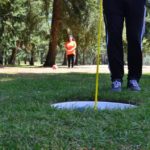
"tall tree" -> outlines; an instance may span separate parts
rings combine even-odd
[[[57,50],[56,50],[57,48],[58,40],[60,32],[62,19],[62,0],[54,0],[53,3],[53,10],[52,14],[53,14],[52,18],[51,29],[50,40],[49,45],[49,49],[46,59],[44,66],[48,66],[52,67],[55,63]]]
[[[87,31],[88,32],[94,27],[93,24],[94,23],[95,25],[96,20],[95,20],[97,17],[93,15],[97,9],[97,5],[96,0],[89,0],[85,1],[75,0],[77,1],[71,0],[54,0],[53,3],[53,12],[51,30],[51,36],[49,45],[49,49],[46,60],[44,66],[53,66],[51,65],[55,64],[56,56],[56,49],[58,42],[59,37],[64,33],[62,31],[60,34],[60,30],[70,28],[77,41],[77,43],[80,43],[81,37],[86,39],[86,37],[82,35],[85,35]],[[78,48],[77,51],[77,59],[75,60],[78,60]],[[91,39],[95,39],[94,35],[93,37],[92,35]],[[94,20],[93,18],[94,16]]]

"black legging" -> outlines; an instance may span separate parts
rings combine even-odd
[[[74,54],[69,55],[67,56],[68,60],[68,68],[70,68],[70,62],[71,64],[73,69],[74,65]]]
[[[141,76],[142,72],[142,53],[141,46],[145,25],[145,6],[146,0],[104,0],[104,15],[106,28],[107,42],[108,57],[112,80],[119,79],[123,80],[122,79],[124,74],[124,64],[123,49],[122,34],[124,21],[125,19],[126,25],[127,34],[128,48],[128,78],[129,80],[134,79],[139,80]]]

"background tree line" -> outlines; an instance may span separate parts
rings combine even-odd
[[[0,64],[7,65],[7,64],[14,65],[24,63],[24,64],[35,65],[35,62],[39,62],[45,66],[51,66],[56,63],[66,64],[66,59],[65,55],[64,42],[66,42],[68,35],[71,34],[75,37],[78,46],[77,51],[76,64],[95,64],[96,53],[97,47],[97,30],[99,18],[99,10],[98,6],[99,1],[95,0],[87,0],[85,1],[77,0],[16,0],[0,0]],[[143,39],[144,54],[150,53],[150,10],[148,7],[147,11],[146,22],[146,32],[144,40]],[[102,57],[103,63],[107,63],[106,51],[105,40],[105,35],[103,32],[102,51]],[[146,56],[145,63],[150,63],[150,56]],[[124,45],[126,48],[126,39],[124,33]]]

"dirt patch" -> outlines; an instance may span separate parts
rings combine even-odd
[[[95,74],[96,70],[96,65],[84,65],[79,66],[75,66],[74,68],[67,68],[67,66],[58,66],[58,68],[56,69],[41,67],[1,67],[0,69],[0,73],[3,74],[13,74],[28,73],[32,73],[30,74],[35,73],[39,74],[56,73],[90,73]],[[100,71],[98,72],[103,73],[109,73],[109,69],[107,65],[100,65],[100,69],[99,69]],[[143,69],[143,73],[150,73],[150,66],[144,66]],[[125,73],[127,73],[127,66],[125,66]]]

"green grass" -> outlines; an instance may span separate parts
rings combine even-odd
[[[122,110],[109,111],[107,110],[95,112],[91,110],[87,110],[82,112],[78,111],[56,110],[50,107],[50,104],[61,101],[78,100],[93,100],[95,87],[95,75],[91,74],[75,74],[47,74],[49,75],[42,74],[38,75],[34,74],[6,75],[0,75],[0,149],[9,149],[14,150],[19,149],[24,150],[28,149],[61,150],[150,150],[150,93],[149,95],[150,87],[150,75],[143,75],[141,81],[142,91],[138,93],[129,91],[126,88],[126,80],[124,80],[123,91],[120,93],[116,93],[110,92],[110,80],[108,74],[101,74],[100,79],[99,100],[116,101],[122,101],[131,103],[135,103],[139,106],[133,109],[120,111]]]

